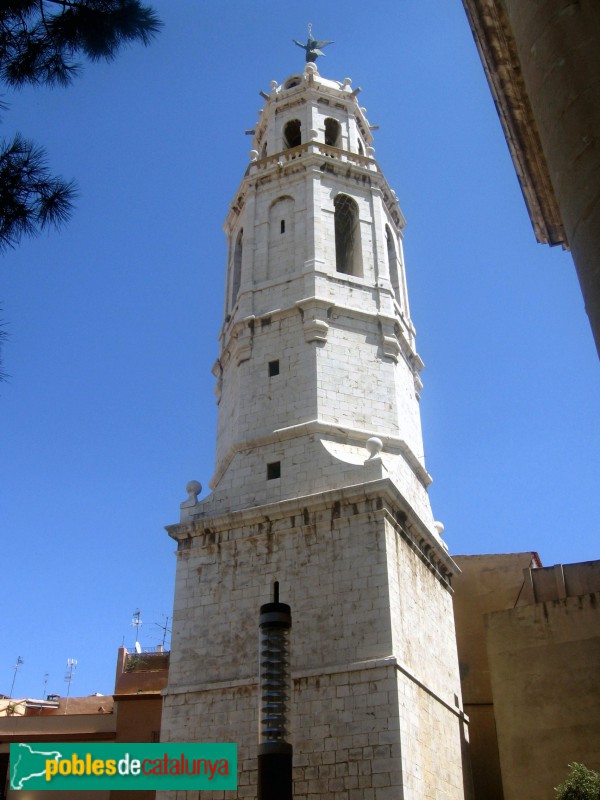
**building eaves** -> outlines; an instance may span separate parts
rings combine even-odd
[[[537,240],[543,244],[569,246],[562,217],[551,181],[548,168],[522,73],[515,43],[508,18],[502,4],[502,0],[462,0],[464,5],[501,123]]]

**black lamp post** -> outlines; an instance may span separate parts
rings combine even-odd
[[[291,610],[289,605],[279,602],[279,583],[274,583],[274,601],[261,606],[259,624],[259,738],[258,761],[258,800],[292,800],[292,745],[286,741],[288,733],[288,716],[291,691],[289,656],[289,643],[291,624]]]

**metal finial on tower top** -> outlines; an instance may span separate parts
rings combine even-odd
[[[294,43],[306,51],[306,63],[315,62],[318,56],[322,56],[326,55],[320,49],[334,42],[331,40],[326,40],[320,41],[313,38],[312,33],[312,23],[308,23],[308,36],[307,43],[303,44],[297,40],[293,40]]]

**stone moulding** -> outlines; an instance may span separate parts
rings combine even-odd
[[[369,482],[276,502],[213,516],[199,510],[197,514],[191,514],[188,521],[166,527],[167,533],[181,545],[178,549],[185,551],[191,547],[190,541],[198,539],[208,544],[225,543],[256,536],[268,536],[308,524],[314,524],[319,514],[330,512],[332,521],[341,517],[343,508],[349,509],[347,516],[369,515],[386,519],[418,555],[425,565],[450,592],[451,576],[461,571],[447,552],[443,544],[432,532],[405,499],[391,480],[385,478]]]
[[[398,200],[388,183],[375,159],[364,156],[317,142],[311,141],[291,149],[279,152],[250,163],[225,221],[224,228],[227,233],[232,230],[243,207],[247,190],[252,187],[255,180],[287,174],[286,169],[297,169],[301,162],[303,170],[312,167],[343,165],[352,168],[360,178],[363,178],[382,191],[382,197],[393,221],[396,231],[400,235],[407,222],[399,207]]]
[[[399,354],[401,349],[397,337],[383,334],[382,338],[383,356],[390,358],[397,364]]]
[[[274,430],[272,434],[247,440],[233,444],[226,454],[210,482],[209,487],[214,490],[237,453],[273,443],[287,441],[302,436],[318,435],[323,436],[330,436],[338,439],[342,437],[349,443],[355,443],[364,446],[369,438],[374,435],[374,431],[333,424],[316,419],[284,428]],[[426,488],[434,481],[431,476],[423,466],[408,444],[402,438],[377,434],[382,441],[387,452],[396,452],[402,455],[421,484]]]
[[[332,305],[330,301],[320,299],[313,297],[296,302],[296,307],[301,311],[305,340],[308,344],[313,341],[322,342],[326,342],[329,329],[329,325],[327,321]]]
[[[422,690],[432,697],[454,715],[468,723],[468,717],[463,710],[450,704],[442,697],[422,682],[395,656],[382,657],[341,665],[325,665],[317,669],[297,670],[292,671],[292,680],[297,681],[314,678],[326,675],[347,674],[367,670],[393,668],[401,673]],[[176,689],[162,689],[163,696],[226,690],[242,687],[254,688],[258,686],[258,679],[240,679],[233,681],[221,681],[210,683],[202,683],[183,686]]]

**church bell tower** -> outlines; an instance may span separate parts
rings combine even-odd
[[[226,218],[227,256],[224,315],[215,367],[218,426],[215,472],[208,497],[199,501],[200,485],[191,481],[179,523],[167,528],[177,545],[177,570],[170,673],[161,733],[164,741],[235,742],[239,745],[239,798],[256,798],[258,735],[258,613],[270,601],[275,583],[293,618],[290,652],[292,686],[289,716],[295,800],[464,800],[462,759],[467,727],[462,709],[452,607],[451,576],[456,570],[430,509],[419,412],[420,362],[409,310],[402,242],[404,219],[396,197],[374,157],[372,129],[350,80],[328,80],[310,60],[302,71],[271,85],[255,127],[249,165]]]

